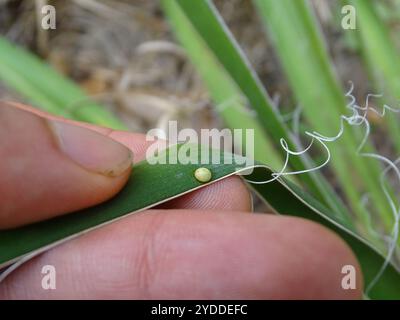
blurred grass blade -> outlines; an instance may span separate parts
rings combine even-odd
[[[36,56],[20,48],[9,42],[6,38],[0,37],[0,79],[27,99],[38,107],[55,114],[69,118],[109,127],[115,129],[125,129],[123,123],[103,107],[93,103],[85,93],[76,85],[71,81],[59,74],[50,66],[43,62]]]
[[[254,155],[256,160],[263,162],[269,165],[273,168],[278,169],[282,166],[283,160],[269,140],[256,118],[246,109],[241,100],[242,94],[230,77],[209,50],[207,46],[194,29],[175,1],[162,1],[164,10],[174,30],[174,34],[182,44],[185,49],[187,54],[201,76],[208,90],[216,105],[216,110],[222,118],[227,126],[233,129],[254,129]]]
[[[203,0],[199,1],[171,0],[177,3],[185,14],[195,29],[233,80],[241,90],[248,100],[251,107],[256,111],[258,120],[273,141],[278,145],[281,138],[286,140],[291,150],[296,150],[295,144],[288,129],[284,124],[280,116],[273,107],[272,103],[267,93],[253,69],[211,2]],[[314,172],[297,176],[319,200],[327,204],[332,210],[336,214],[346,220],[350,220],[345,208],[338,198],[324,179],[319,173]],[[294,170],[299,171],[304,170],[312,166],[311,161],[306,157],[290,157],[290,165]],[[172,5],[167,0],[167,4]]]
[[[375,12],[374,4],[369,0],[352,0],[348,2],[356,8],[357,25],[355,30],[346,30],[350,32],[355,32],[360,40],[367,65],[370,72],[373,76],[376,90],[380,93],[384,94],[384,101],[393,108],[398,108],[398,103],[400,96],[400,62],[399,55],[390,37],[390,34],[384,23]],[[400,152],[400,132],[399,117],[393,114],[390,114],[384,119],[389,127],[391,136],[398,152]]]
[[[144,161],[135,165],[131,177],[123,190],[112,199],[100,205],[63,216],[11,230],[0,231],[0,269],[9,266],[0,276],[0,281],[22,263],[36,255],[67,240],[109,223],[129,214],[149,208],[185,193],[207,185],[199,183],[194,177],[194,172],[199,166],[195,164],[154,164]],[[286,180],[277,180],[267,184],[252,184],[253,189],[279,213],[303,217],[323,224],[337,233],[348,243],[358,257],[364,273],[366,286],[370,283],[384,262],[384,258],[351,231],[351,226],[341,226],[341,222],[332,218],[332,214],[322,205],[293,184]],[[370,298],[389,299],[400,298],[400,274],[393,266],[389,265],[369,294]],[[233,157],[233,164],[200,165],[210,169],[212,173],[212,182],[228,177],[245,167],[242,161],[234,161],[243,158],[214,150],[210,152],[210,159],[215,152],[220,158],[220,163],[226,163],[226,159]],[[252,173],[244,177],[248,180],[258,182],[270,179],[272,171],[264,167],[256,167]],[[179,148],[171,148],[166,151],[167,156],[173,157],[179,152]],[[291,230],[282,230],[283,233]],[[201,155],[201,150],[196,155]]]
[[[257,5],[260,14],[267,27],[287,77],[296,97],[301,104],[308,123],[312,125],[313,130],[328,136],[335,136],[340,130],[341,115],[347,115],[345,96],[336,78],[332,68],[319,26],[307,1],[303,0],[282,0],[278,1],[270,0],[254,0]],[[355,153],[358,147],[357,136],[350,127],[346,125],[343,136],[330,148],[332,152],[332,165],[344,191],[354,211],[365,224],[369,216],[361,202],[361,193],[367,192],[371,197],[373,204],[389,228],[393,221],[391,209],[379,184],[379,178],[381,171],[381,166],[375,161],[360,157]],[[373,152],[372,146],[367,146],[368,152]],[[358,190],[357,186],[364,187],[368,190]]]

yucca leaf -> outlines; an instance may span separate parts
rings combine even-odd
[[[151,207],[159,203],[200,187],[204,185],[194,178],[194,171],[200,166],[192,164],[183,165],[179,164],[151,164],[147,161],[143,161],[134,166],[131,177],[124,189],[111,200],[101,205],[58,218],[12,230],[0,231],[0,269],[10,263],[34,251],[89,229],[116,219],[124,215]],[[235,172],[238,165],[232,160],[232,164],[200,165],[211,170],[213,182]],[[178,157],[179,150],[172,147],[166,153],[165,161],[172,162]],[[217,151],[211,151],[209,156],[211,160],[214,152],[220,159],[219,163],[226,163],[229,156],[233,159],[233,155],[224,155]],[[194,154],[189,154],[195,161],[200,153]],[[164,153],[160,153],[157,158],[162,159]]]
[[[201,183],[194,178],[194,171],[200,166],[195,164],[152,164],[146,160],[134,166],[131,177],[123,190],[112,199],[104,203],[94,207],[49,220],[10,230],[0,231],[0,268],[8,267],[0,276],[0,281],[23,262],[44,251],[62,242],[121,218],[126,215],[146,209],[185,193],[207,185]],[[322,205],[291,182],[280,179],[267,184],[260,184],[254,183],[271,179],[271,171],[264,166],[256,166],[254,171],[245,177],[260,196],[270,204],[273,209],[282,214],[298,216],[321,223],[340,235],[353,250],[360,262],[364,274],[366,287],[372,281],[384,262],[384,258],[379,254],[363,240],[354,234],[350,226],[344,226]],[[386,299],[400,298],[400,274],[390,263],[369,293],[369,298]],[[243,158],[229,154],[224,154],[214,150],[209,154],[217,153],[222,164],[205,165],[212,173],[212,182],[219,180],[236,173],[247,166],[242,162]],[[183,145],[176,149],[172,147],[165,152],[173,158]],[[226,164],[228,159],[234,159],[233,164]],[[290,232],[289,229],[282,232]],[[203,152],[204,148],[198,151]]]

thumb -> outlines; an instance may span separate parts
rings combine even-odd
[[[128,179],[131,170],[132,154],[129,149],[116,141],[92,130],[56,119],[48,119],[28,111],[0,102],[0,193],[1,197],[0,214],[0,229],[9,228],[46,219],[97,204],[110,198],[121,189]]]

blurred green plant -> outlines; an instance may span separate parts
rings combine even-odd
[[[117,129],[125,129],[125,125],[102,106],[96,104],[74,83],[61,75],[50,66],[31,53],[16,46],[6,39],[0,36],[0,79],[19,93],[36,106],[46,111],[69,118],[88,122]]]
[[[375,9],[374,3],[369,0],[352,0],[348,2],[357,7],[358,26],[354,31],[358,38],[361,45],[361,52],[375,88],[378,92],[382,94],[386,103],[392,106],[396,106],[398,101],[400,89],[400,61],[399,56],[393,41],[390,36],[390,32]],[[400,128],[397,117],[386,117],[385,120],[388,125],[391,137],[393,137],[392,141],[399,153],[400,151]]]
[[[319,27],[308,2],[285,0],[278,1],[268,0],[255,0],[262,19],[268,27],[269,33],[274,44],[296,98],[300,102],[306,120],[314,130],[328,136],[334,136],[339,132],[341,115],[347,115],[345,95],[334,74]],[[384,194],[377,181],[382,170],[375,160],[360,159],[356,152],[359,142],[355,133],[346,127],[344,133],[331,149],[332,156],[331,164],[353,210],[364,222],[368,221],[368,214],[360,201],[361,196],[356,187],[355,183],[367,187],[367,193],[371,195],[372,203],[376,208],[375,212],[379,212],[389,228],[393,223],[391,209]],[[282,19],[286,19],[291,22],[282,25]],[[373,153],[373,147],[369,146],[368,151]]]

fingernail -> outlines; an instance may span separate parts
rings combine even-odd
[[[54,133],[60,150],[73,161],[87,170],[111,177],[117,177],[126,171],[132,164],[133,157],[132,153],[127,147],[106,136],[86,128],[59,121],[48,121],[50,127]]]

